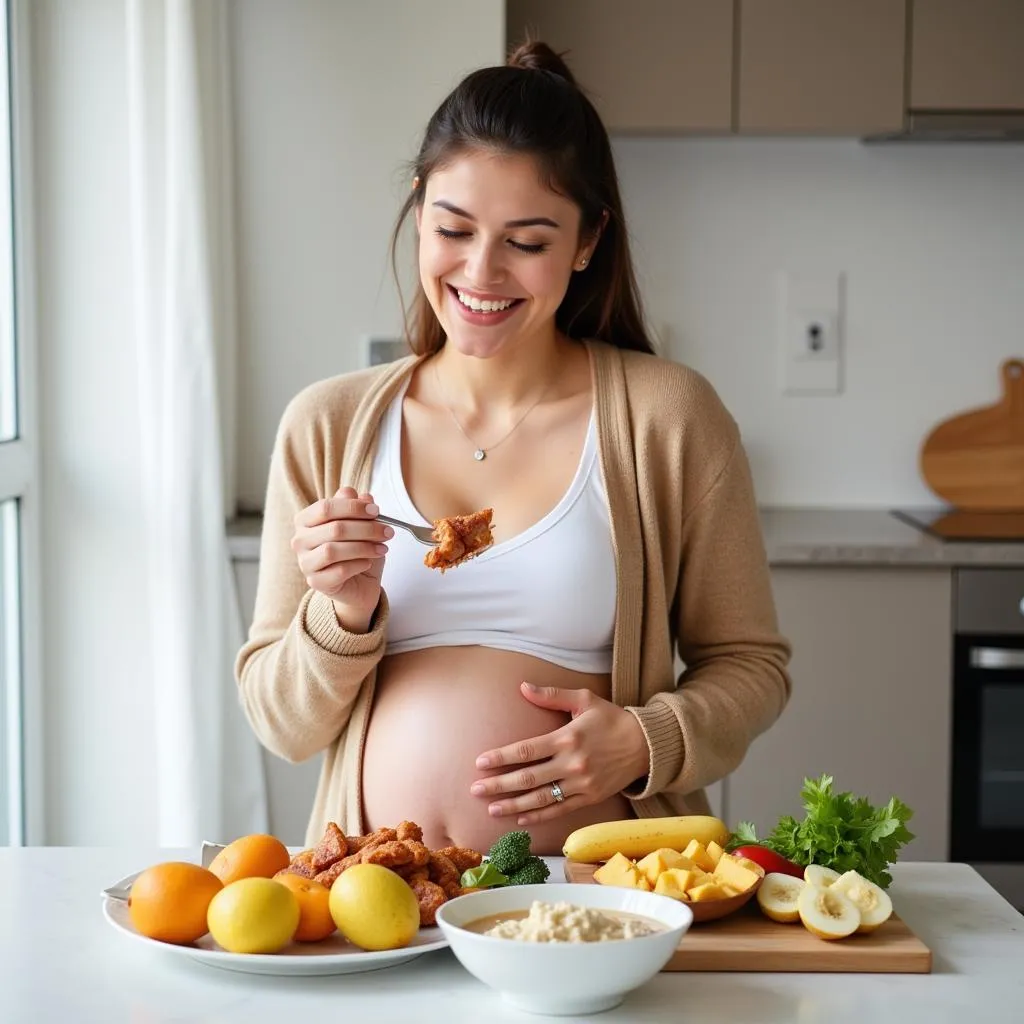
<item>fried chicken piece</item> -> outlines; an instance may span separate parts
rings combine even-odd
[[[436,910],[447,901],[448,897],[445,891],[440,885],[428,880],[418,880],[411,885],[418,902],[420,914],[420,923],[422,927],[430,927],[436,925]]]
[[[423,866],[418,866],[412,863],[411,863],[392,869],[411,886],[414,882],[425,881],[429,879],[427,867]]]
[[[435,852],[430,855],[428,872],[430,880],[440,886],[447,896],[452,897],[458,895],[461,888],[460,880],[461,874],[450,859],[443,854]]]
[[[282,869],[276,874],[295,874],[307,878],[313,878],[317,872],[312,865],[312,860],[314,852],[311,848],[293,856],[288,867]]]
[[[333,885],[334,881],[349,867],[361,862],[363,853],[360,851],[354,854],[351,854],[337,861],[329,867],[314,876],[315,880],[329,888]]]
[[[362,850],[368,847],[395,841],[399,838],[396,829],[385,827],[367,835],[347,837],[348,849],[349,854]]]
[[[311,863],[316,872],[322,871],[348,854],[348,843],[345,836],[335,822],[329,822],[320,843],[313,849]]]
[[[362,863],[377,864],[391,869],[409,863],[413,860],[413,855],[407,844],[398,840],[365,847],[359,854]]]
[[[437,853],[448,858],[460,874],[465,871],[479,866],[482,862],[483,858],[482,854],[475,850],[469,848],[453,847],[440,848]]]
[[[431,852],[428,847],[421,842],[416,840],[408,839],[403,841],[410,853],[413,864],[419,867],[423,867],[428,866]]]
[[[403,821],[398,826],[396,831],[398,840],[408,840],[422,843],[423,837],[422,829],[418,824],[408,821]]]
[[[494,543],[491,527],[493,509],[487,508],[481,511],[434,520],[433,537],[437,545],[425,555],[424,563],[427,567],[439,569],[442,573],[476,556]]]

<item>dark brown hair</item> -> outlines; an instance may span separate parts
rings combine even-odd
[[[506,65],[481,69],[467,75],[439,106],[428,123],[418,155],[410,168],[416,183],[400,211],[390,247],[393,269],[401,229],[411,211],[422,202],[428,175],[469,150],[479,149],[532,156],[538,163],[542,181],[574,202],[580,208],[582,238],[597,232],[607,211],[607,221],[586,270],[573,273],[565,296],[556,314],[556,326],[569,337],[598,339],[624,349],[654,352],[645,328],[629,247],[618,182],[608,135],[597,111],[576,83],[564,60],[543,42],[526,41],[511,54]],[[419,283],[405,331],[412,351],[420,355],[436,353],[443,345],[446,337]]]

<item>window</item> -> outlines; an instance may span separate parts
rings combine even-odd
[[[35,443],[34,374],[35,364],[25,312],[31,304],[23,300],[26,288],[18,269],[28,262],[28,221],[19,214],[31,205],[19,197],[19,183],[29,181],[27,157],[16,141],[26,130],[17,110],[27,108],[19,82],[19,53],[24,52],[21,0],[0,0],[0,846],[42,841],[40,815],[34,800],[42,780],[35,770],[29,786],[29,752],[37,759],[38,685],[38,660],[26,654],[35,649],[26,641],[36,634],[29,628],[38,618],[28,613],[36,598],[38,581],[38,454]]]

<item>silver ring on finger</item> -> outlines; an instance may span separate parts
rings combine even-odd
[[[560,803],[565,800],[565,795],[558,782],[553,782],[550,787],[550,790],[555,802]]]

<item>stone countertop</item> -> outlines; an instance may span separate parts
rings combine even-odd
[[[382,971],[326,977],[272,977],[224,971],[151,948],[115,930],[102,916],[100,889],[149,864],[172,859],[195,860],[194,850],[44,847],[0,850],[0,919],[10,926],[0,929],[0,1018],[7,1024],[65,1021],[80,1024],[202,1022],[206,1024],[278,1024],[282,1021],[346,1021],[469,1024],[552,1020],[516,1011],[469,974],[446,948]],[[581,1024],[700,1021],[770,1024],[905,1024],[909,1022],[952,1024],[975,1019],[991,1024],[1019,1024],[1024,1003],[1024,919],[969,866],[955,863],[896,863],[891,896],[897,911],[933,954],[931,974],[797,973],[662,973],[631,994],[619,1008],[595,1016],[559,1018]],[[561,879],[561,868],[552,861],[552,878]]]
[[[769,561],[774,566],[906,566],[911,567],[1024,566],[1024,543],[980,542],[944,542],[905,523],[886,509],[856,509],[824,508],[806,509],[765,507],[760,512]],[[239,560],[258,560],[262,518],[254,514],[231,519],[227,528],[229,549],[233,558]]]

